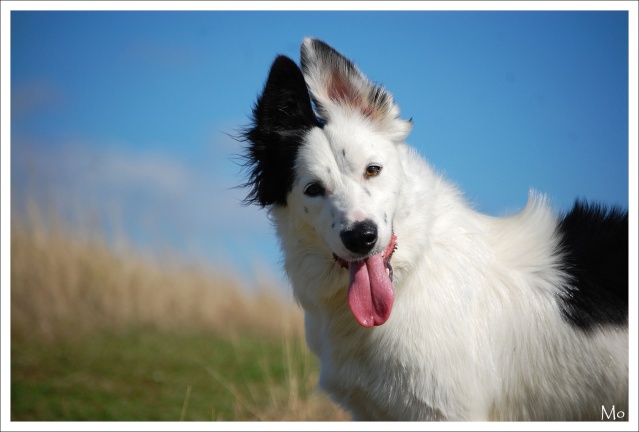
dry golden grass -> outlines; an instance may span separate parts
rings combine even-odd
[[[13,218],[11,234],[11,337],[14,342],[54,344],[83,341],[95,334],[137,331],[168,332],[174,335],[193,333],[210,333],[233,343],[248,334],[282,342],[287,374],[285,380],[274,381],[265,366],[262,380],[267,382],[269,401],[265,404],[262,397],[252,397],[238,390],[238,383],[232,381],[221,371],[204,367],[212,380],[217,382],[235,399],[235,419],[286,420],[348,420],[348,416],[315,389],[318,376],[317,368],[303,342],[303,320],[298,307],[285,301],[267,287],[261,287],[252,295],[238,288],[238,282],[231,277],[201,264],[184,263],[168,255],[161,258],[144,257],[133,249],[121,246],[115,252],[99,237],[74,232],[56,223],[44,223],[36,211],[31,213],[24,222]],[[184,398],[184,412],[188,412],[189,396],[188,388]],[[248,394],[256,390],[249,386]],[[305,354],[300,356],[300,345]]]
[[[14,222],[12,226],[11,251],[11,291],[12,337],[42,337],[51,339],[77,336],[100,329],[121,329],[137,327],[165,330],[207,330],[227,335],[248,331],[265,335],[278,335],[288,328],[299,328],[303,326],[299,308],[280,299],[270,287],[258,287],[255,294],[249,295],[232,276],[207,267],[201,263],[185,263],[167,253],[164,257],[145,257],[130,248],[121,245],[116,252],[108,248],[102,239],[74,233],[58,224],[48,227],[29,216],[29,223]]]

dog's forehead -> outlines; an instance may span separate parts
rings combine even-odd
[[[366,166],[373,154],[377,153],[374,143],[374,138],[360,129],[349,127],[338,127],[339,125],[327,125],[323,128],[313,128],[307,135],[298,155],[298,167],[311,172],[319,177],[335,175],[339,173],[350,175],[354,173],[359,174]]]
[[[306,136],[297,154],[295,170],[296,183],[303,181],[318,180],[325,181],[332,177],[334,178],[339,176],[342,169],[341,162],[336,156],[324,130],[319,128],[312,128]]]

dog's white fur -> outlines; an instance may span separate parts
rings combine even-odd
[[[628,329],[609,326],[582,333],[566,324],[557,305],[557,295],[567,287],[566,276],[561,272],[555,232],[557,220],[543,196],[531,192],[527,207],[512,217],[496,218],[476,213],[465,201],[461,193],[404,142],[412,124],[398,118],[399,109],[389,98],[383,106],[371,106],[364,96],[372,84],[358,71],[345,73],[352,93],[337,96],[326,93],[332,79],[324,59],[317,58],[310,39],[302,46],[308,58],[304,76],[326,126],[310,130],[297,154],[294,183],[285,206],[272,206],[270,213],[278,234],[296,299],[304,309],[307,342],[321,362],[320,385],[358,420],[540,420],[601,419],[601,406],[627,408]],[[340,231],[349,224],[371,218],[379,228],[379,240],[373,253],[379,253],[396,233],[398,246],[393,256],[395,303],[389,320],[383,325],[366,329],[356,322],[345,298],[350,275],[333,261],[333,253],[347,260],[357,258],[340,241]],[[323,198],[305,196],[304,189],[309,182],[319,180],[327,189]],[[382,165],[381,175],[366,180],[361,173],[370,163]]]

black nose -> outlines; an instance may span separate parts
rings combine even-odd
[[[340,234],[342,241],[346,248],[351,251],[358,254],[366,254],[373,248],[377,240],[378,233],[376,224],[370,220],[366,220],[361,222],[356,222],[351,229],[342,231]]]

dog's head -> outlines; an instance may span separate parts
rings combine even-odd
[[[405,176],[397,147],[411,131],[411,123],[398,118],[399,110],[388,92],[368,80],[353,63],[321,41],[306,38],[301,49],[301,69],[288,57],[278,56],[272,66],[266,85],[253,110],[253,126],[244,134],[248,142],[247,159],[250,172],[248,202],[287,209],[289,222],[303,229],[304,235],[313,237],[315,247],[322,250],[350,272],[349,304],[358,321],[365,326],[380,325],[388,319],[393,300],[391,256],[395,246],[393,227],[398,198]]]

